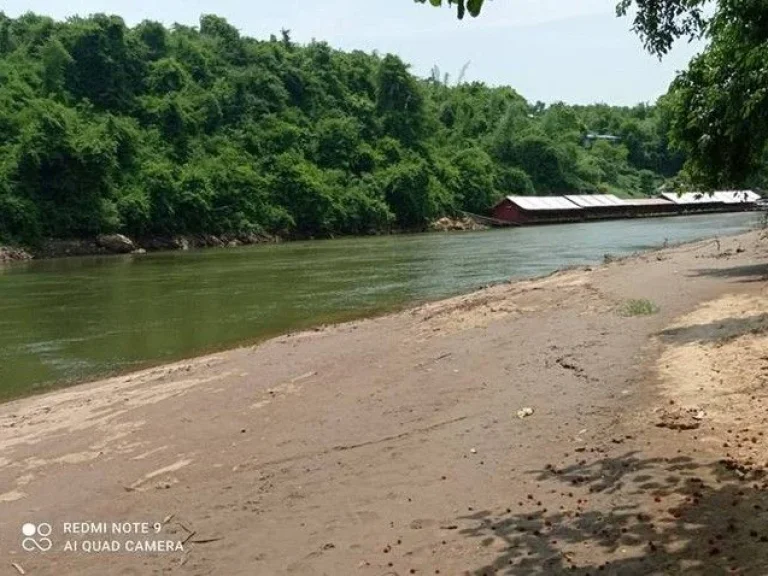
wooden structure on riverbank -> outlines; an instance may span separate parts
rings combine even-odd
[[[460,212],[467,218],[469,218],[481,226],[494,227],[501,227],[518,226],[519,224],[514,222],[476,214],[464,211]]]
[[[507,196],[492,209],[493,220],[501,221],[514,225],[524,225],[642,217],[657,217],[704,213],[735,212],[755,210],[760,196],[752,191],[720,191],[711,193],[664,193],[655,198],[633,199],[622,199],[610,194],[552,196]]]

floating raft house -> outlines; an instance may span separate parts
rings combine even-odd
[[[663,193],[655,198],[633,199],[623,199],[611,194],[566,195],[562,196],[507,196],[492,208],[492,217],[497,220],[519,225],[585,221],[590,220],[669,216],[690,214],[755,210],[760,196],[751,190],[741,191],[719,191],[711,193],[689,192],[680,194],[674,193]]]

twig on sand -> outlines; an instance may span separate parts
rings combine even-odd
[[[185,524],[180,521],[175,522],[184,530],[188,533],[186,537],[182,542],[182,545],[185,545],[190,539],[196,535],[196,531],[192,530],[185,525]]]
[[[423,368],[429,364],[435,363],[439,361],[447,358],[452,356],[454,354],[451,352],[446,352],[437,357],[420,363],[416,365],[416,368]]]
[[[23,576],[27,573],[25,571],[18,563],[14,562],[10,565],[21,575]]]
[[[202,538],[198,539],[190,540],[190,543],[195,544],[205,544],[214,542],[219,541],[223,539],[223,537],[211,537],[209,538]]]
[[[194,533],[194,531],[189,528],[183,523],[180,521],[175,522],[183,529],[188,533]]]

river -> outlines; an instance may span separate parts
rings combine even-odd
[[[292,330],[374,314],[411,304],[450,296],[506,279],[541,275],[569,265],[599,262],[606,253],[621,255],[661,245],[743,232],[760,222],[756,212],[653,219],[624,220],[460,233],[407,235],[301,242],[199,251],[33,261],[0,267],[0,400],[66,384],[252,342]]]

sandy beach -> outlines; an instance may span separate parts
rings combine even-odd
[[[768,266],[768,242],[756,233],[665,249],[533,280],[513,282],[389,315],[275,338],[265,343],[0,404],[0,574],[113,575],[175,574],[216,575],[598,574],[768,574],[768,492],[763,470],[768,464],[768,393],[768,301],[764,289]],[[48,552],[25,542],[24,523],[52,525]],[[111,524],[147,522],[148,534],[117,535]],[[635,313],[630,300],[648,300],[653,314]],[[72,527],[93,528],[107,522],[106,533],[77,534]],[[154,542],[152,550],[135,550],[135,541]],[[118,542],[119,549],[97,549],[103,541]],[[40,545],[41,532],[28,537]]]

